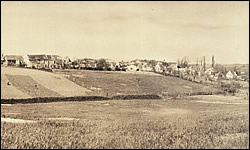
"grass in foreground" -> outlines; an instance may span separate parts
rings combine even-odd
[[[1,123],[1,148],[249,148],[249,105],[206,104],[193,101],[182,100],[178,101],[162,101],[164,100],[152,101],[114,101],[76,102],[41,104],[16,104],[11,106],[1,107],[2,111],[1,116],[15,118],[35,120],[40,121],[37,123],[25,124]],[[77,118],[81,120],[69,121],[63,121],[47,120],[43,118],[56,118],[61,117]],[[15,115],[8,113],[18,113]]]

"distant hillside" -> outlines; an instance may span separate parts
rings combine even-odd
[[[213,88],[189,81],[178,78],[160,75],[154,73],[140,72],[131,73],[127,72],[102,71],[73,70],[54,70],[58,74],[62,74],[69,79],[79,85],[92,91],[91,95],[106,96],[124,95],[143,94],[163,94],[163,93],[171,95],[177,95],[183,93],[189,93],[214,92],[219,90]]]
[[[1,99],[20,98],[47,97],[61,97],[84,96],[106,96],[129,95],[141,95],[145,94],[164,95],[174,96],[186,93],[201,93],[218,92],[218,89],[213,88],[189,81],[173,77],[164,76],[150,72],[137,72],[133,73],[125,72],[103,71],[72,70],[54,70],[54,73],[36,70],[32,69],[8,67],[2,67],[1,78]]]

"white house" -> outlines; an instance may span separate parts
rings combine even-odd
[[[155,70],[155,72],[163,72],[162,68],[160,64],[161,63],[157,63],[154,68]]]
[[[4,60],[3,64],[7,66],[19,66],[23,64],[24,64],[24,60],[23,56],[19,55],[5,55],[3,59],[4,59]]]
[[[153,71],[153,68],[151,67],[147,64],[142,64],[141,66],[141,70],[144,71]]]
[[[132,64],[130,64],[129,66],[128,64],[126,71],[137,71],[138,70],[137,66],[136,66]]]
[[[214,70],[213,68],[209,68],[205,71],[205,75],[206,74],[210,76],[213,74]]]
[[[27,55],[23,55],[25,56],[23,57],[24,59],[25,64],[26,62],[26,67],[27,67],[31,68],[32,66],[32,62],[29,61],[29,57]]]
[[[236,72],[234,70],[233,74],[236,79],[237,77],[238,76]]]
[[[178,70],[177,65],[178,64],[172,64],[168,66],[167,69],[170,70]]]
[[[233,79],[234,78],[234,74],[230,71],[228,71],[227,75],[226,73],[226,78],[229,79]]]

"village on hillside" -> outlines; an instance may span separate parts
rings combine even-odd
[[[222,65],[218,64],[215,64],[214,55],[212,58],[211,65],[206,65],[205,55],[201,60],[195,64],[189,64],[188,58],[184,57],[176,62],[172,62],[152,60],[142,60],[138,59],[129,61],[116,61],[109,59],[98,59],[84,58],[80,58],[73,60],[68,57],[62,57],[58,55],[48,55],[44,54],[36,55],[27,55],[26,57],[19,55],[7,55],[1,54],[1,66],[13,66],[52,71],[52,69],[77,69],[94,70],[117,71],[122,71],[135,72],[139,71],[148,72],[153,72],[165,75],[173,76],[200,83],[212,83],[215,81],[226,80],[249,81],[249,77],[248,72],[243,71],[235,67],[232,69],[228,69]]]

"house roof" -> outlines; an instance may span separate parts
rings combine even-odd
[[[61,57],[57,55],[49,55],[41,54],[39,55],[28,55],[29,60],[49,60],[54,59],[52,60],[57,59],[58,59]]]
[[[166,68],[171,69],[177,68],[177,64],[171,64]]]
[[[43,60],[47,60],[48,59],[46,55],[44,54],[40,54],[42,55],[27,55],[30,61],[31,60],[39,60],[37,59]]]
[[[214,71],[214,68],[209,68],[207,69],[205,70],[207,71]]]
[[[47,55],[47,58],[50,59],[60,59],[62,58],[58,55]]]
[[[23,61],[24,60],[23,56],[17,55],[6,55],[3,57],[7,60],[18,60]]]
[[[227,75],[233,75],[233,74],[230,70],[229,72],[228,70]]]
[[[226,75],[229,76],[227,75],[237,76],[237,73],[233,71],[228,71]]]
[[[220,76],[218,75],[225,76],[222,72],[221,72],[219,72],[214,75],[216,76]]]
[[[95,63],[98,62],[94,59],[88,58],[82,58],[84,59],[80,58],[75,60],[75,61],[79,63]]]
[[[54,57],[52,55],[48,55],[46,56],[48,59],[52,59]]]

